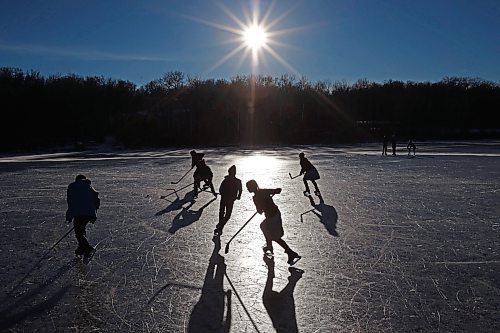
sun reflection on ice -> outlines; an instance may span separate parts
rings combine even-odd
[[[251,153],[247,155],[241,156],[233,160],[237,170],[237,177],[242,180],[243,190],[243,194],[239,204],[243,207],[242,217],[238,222],[239,227],[243,225],[256,211],[252,198],[253,194],[249,193],[246,188],[246,182],[252,179],[256,180],[260,188],[275,188],[283,186],[284,162],[272,153],[265,153]],[[266,217],[258,213],[238,236],[243,245],[237,241],[234,245],[234,251],[237,251],[237,266],[244,270],[255,272],[256,267],[262,267],[262,247],[265,241],[259,226]]]
[[[260,154],[253,154],[253,155],[242,157],[236,160],[235,166],[237,167],[239,178],[243,181],[244,191],[246,191],[245,184],[249,179],[255,179],[261,188],[269,188],[280,187],[280,185],[276,183],[279,174],[282,168],[282,163],[278,158],[271,156]]]

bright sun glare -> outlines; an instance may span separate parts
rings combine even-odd
[[[244,35],[243,37],[246,44],[246,45],[254,51],[258,51],[261,47],[265,46],[267,41],[267,34],[265,30],[260,26],[256,25],[253,25],[249,27],[244,31]]]
[[[226,25],[199,18],[192,18],[195,20],[227,32],[233,34],[235,38],[231,38],[224,42],[237,43],[237,46],[219,59],[212,67],[207,70],[207,74],[220,66],[237,54],[242,54],[238,67],[242,64],[245,59],[250,56],[252,63],[252,75],[257,72],[258,66],[263,65],[268,65],[263,56],[269,55],[295,74],[299,75],[301,74],[283,58],[278,52],[276,47],[282,47],[287,45],[277,40],[279,36],[304,29],[307,27],[295,27],[286,29],[276,30],[277,25],[285,19],[294,7],[293,7],[281,14],[275,19],[271,18],[271,12],[275,6],[275,2],[269,5],[263,15],[260,14],[260,8],[261,2],[257,1],[250,1],[253,5],[249,12],[245,7],[243,11],[245,19],[241,19],[222,4],[218,3],[219,7],[230,17],[235,24],[234,26]],[[264,60],[262,63],[259,59]]]

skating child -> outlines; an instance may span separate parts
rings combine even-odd
[[[84,257],[90,257],[95,250],[88,242],[86,238],[86,226],[89,222],[93,223],[97,220],[96,212],[100,205],[100,200],[97,192],[91,185],[91,181],[87,179],[84,175],[77,175],[75,181],[68,186],[67,191],[67,200],[68,208],[66,214],[66,220],[69,224],[73,220],[75,235],[78,242],[78,247],[75,251],[75,255],[84,255]]]
[[[316,182],[316,180],[320,179],[320,176],[317,170],[307,158],[306,158],[304,153],[300,153],[299,156],[301,169],[299,175],[304,174],[303,180],[305,187],[305,191],[303,192],[306,196],[310,195],[310,190],[307,181],[311,181],[315,188],[315,194],[319,196],[321,195],[320,191]]]
[[[415,156],[416,145],[413,143],[412,139],[410,139],[407,145],[408,152],[408,156],[410,156],[410,153],[412,149],[413,151],[413,156]]]
[[[275,203],[273,202],[272,195],[281,193],[281,188],[271,189],[260,189],[255,180],[251,180],[246,183],[246,186],[249,192],[254,193],[253,199],[257,212],[260,214],[264,213],[266,218],[264,220],[260,225],[262,231],[266,240],[266,244],[263,248],[264,253],[273,253],[272,241],[274,241],[280,245],[288,256],[288,265],[294,265],[301,257],[296,252],[292,250],[282,238],[284,234],[282,223],[281,214]]]
[[[387,136],[385,134],[383,137],[383,146],[382,155],[387,156],[388,140]]]
[[[213,195],[216,197],[218,193],[216,193],[212,182],[213,174],[210,168],[208,167],[203,159],[199,160],[201,161],[196,162],[196,169],[193,175],[194,179],[194,198],[197,198],[198,194],[198,190],[200,186],[201,181],[204,181],[205,185],[209,186]]]
[[[229,219],[232,213],[234,202],[236,199],[240,200],[242,192],[242,184],[240,179],[236,178],[236,168],[233,164],[228,170],[228,175],[224,179],[220,185],[219,192],[221,196],[219,214],[219,221],[214,232],[214,236],[222,235],[223,229],[225,225]]]

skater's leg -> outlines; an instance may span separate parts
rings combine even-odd
[[[231,217],[234,204],[234,201],[230,200],[227,203],[226,201],[226,206],[225,223],[231,218],[229,217]]]
[[[221,230],[224,224],[226,212],[226,205],[223,199],[220,201],[219,212],[219,219],[216,229]]]
[[[194,185],[193,183],[194,187],[193,189],[194,193],[194,198],[197,198],[198,196],[198,189],[200,185],[200,178],[199,180],[196,176],[194,179]]]
[[[274,241],[277,243],[285,250],[285,252],[288,256],[288,261],[287,259],[288,264],[292,265],[298,261],[301,257],[294,251],[290,248],[286,242],[281,238],[279,239]]]
[[[74,220],[74,229],[76,238],[78,242],[78,247],[75,251],[76,254],[79,255],[83,254],[88,251],[91,247],[86,238],[86,226],[89,220],[85,217],[76,217]]]
[[[320,193],[320,191],[317,184],[315,180],[311,180],[312,184],[314,185],[315,191],[316,193]]]
[[[212,182],[210,178],[209,185],[212,193],[216,198],[217,194],[215,190]]]
[[[278,244],[285,250],[285,253],[295,253],[282,238],[279,239],[274,241]]]
[[[266,218],[260,225],[260,227],[262,231],[266,241],[266,246],[263,248],[264,252],[269,251],[273,252],[272,240],[269,234],[268,224],[266,222]]]
[[[303,179],[303,182],[305,186],[305,190],[304,193],[309,193],[310,191],[309,186],[306,179]]]

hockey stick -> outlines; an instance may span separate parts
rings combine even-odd
[[[293,178],[290,172],[289,173],[290,179],[294,179],[300,176],[300,174],[296,175],[298,176],[293,176]]]
[[[172,181],[171,184],[177,184],[189,173],[192,169],[193,168],[189,169],[178,181]]]
[[[13,291],[17,289],[24,281],[35,269],[40,263],[50,252],[53,248],[54,248],[66,237],[74,230],[74,225],[70,230],[63,235],[58,241],[51,246],[29,271],[25,275],[13,288],[7,295],[11,295]]]
[[[229,250],[229,246],[231,242],[245,227],[256,215],[257,213],[256,211],[245,223],[231,238],[227,243],[225,247],[225,254],[227,254]]]

